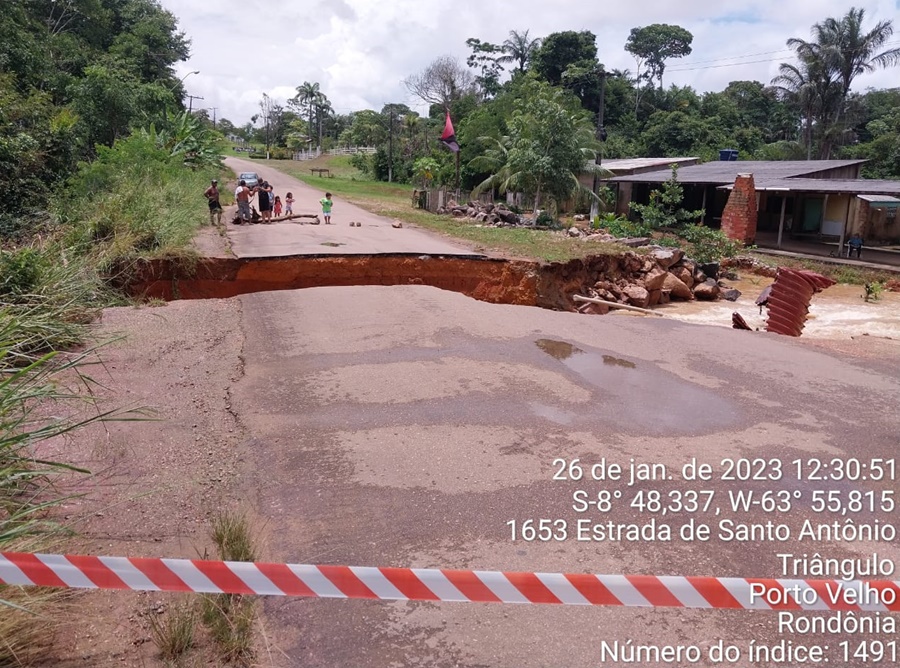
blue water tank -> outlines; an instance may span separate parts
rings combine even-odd
[[[725,149],[719,151],[720,161],[737,161],[738,157],[738,150],[732,149]]]

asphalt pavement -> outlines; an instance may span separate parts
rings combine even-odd
[[[786,337],[623,316],[589,317],[525,307],[492,305],[426,286],[312,289],[241,296],[244,377],[232,387],[233,408],[247,430],[250,476],[243,482],[267,528],[268,559],[288,562],[549,572],[757,577],[785,577],[776,554],[785,552],[861,558],[874,552],[900,562],[896,542],[797,541],[803,520],[824,521],[810,506],[814,490],[882,489],[882,484],[797,481],[791,461],[895,457],[899,424],[900,366],[894,358],[869,361],[831,355]],[[265,603],[267,633],[283,655],[282,666],[585,667],[630,665],[623,661],[600,661],[600,642],[709,646],[719,638],[746,647],[750,641],[833,645],[852,636],[800,636],[779,631],[775,612],[269,599]],[[645,536],[637,540],[580,540],[577,522],[683,526],[692,521],[718,526],[721,520],[750,524],[783,523],[794,533],[791,540],[669,540]],[[605,460],[629,468],[631,462],[665,465],[665,478],[629,486],[626,481],[554,479],[576,458],[586,468]],[[662,515],[636,503],[651,489],[670,500],[696,491],[716,495],[710,510]],[[730,508],[730,491],[804,493],[789,512]],[[781,480],[724,480],[729,460],[781,462],[785,474]],[[530,540],[521,533],[522,522],[542,519],[567,522],[565,540]],[[610,509],[575,510],[573,495],[580,489],[596,500],[599,492],[620,493]],[[681,468],[693,458],[717,471],[711,481],[685,481]]]
[[[251,161],[228,157],[225,164],[236,172],[255,172],[274,186],[275,193],[283,198],[290,191],[296,200],[293,209],[295,213],[319,213],[322,224],[314,226],[304,219],[268,224],[237,226],[227,223],[227,233],[231,242],[232,252],[238,257],[265,257],[295,255],[401,253],[417,253],[433,255],[471,255],[474,251],[462,243],[449,240],[408,225],[398,229],[392,226],[395,221],[369,212],[343,201],[337,196],[333,197],[334,205],[331,225],[324,225],[319,202],[325,193],[277,170]],[[361,226],[350,227],[350,222],[359,222]]]

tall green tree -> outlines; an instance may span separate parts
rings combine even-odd
[[[891,20],[881,20],[867,33],[863,27],[866,11],[862,8],[851,8],[846,15],[839,19],[829,18],[813,26],[814,42],[820,48],[813,50],[812,55],[822,59],[826,67],[835,73],[841,85],[841,103],[846,101],[853,80],[861,74],[900,64],[900,47],[881,50],[893,34],[893,25]],[[789,39],[788,46],[800,52],[808,50],[810,45],[802,40]]]
[[[842,121],[853,80],[861,74],[900,64],[900,47],[883,49],[893,34],[893,25],[891,20],[881,20],[869,31],[864,30],[865,10],[861,8],[851,8],[844,17],[827,19],[812,26],[812,41],[795,38],[788,39],[787,45],[797,53],[798,64],[785,63],[780,66],[780,74],[774,81],[791,94],[804,109],[808,150],[811,155],[813,122],[817,123],[821,158],[830,157],[834,144],[843,137],[846,126]]]
[[[476,38],[468,38],[466,43],[472,51],[466,62],[469,67],[479,70],[480,74],[474,79],[480,87],[485,97],[493,97],[500,91],[500,78],[504,69],[501,63],[503,50],[501,46],[482,41]]]
[[[489,142],[491,147],[475,162],[476,169],[487,169],[491,175],[476,188],[476,193],[491,188],[498,188],[501,192],[511,190],[522,192],[533,197],[534,209],[538,209],[542,197],[546,197],[556,206],[565,201],[581,186],[577,177],[590,168],[589,160],[593,158],[597,149],[592,120],[589,114],[579,108],[566,93],[543,82],[534,80],[526,83],[509,123],[509,134]]]
[[[666,60],[683,57],[691,53],[693,36],[690,32],[679,26],[666,24],[654,24],[644,27],[632,28],[624,48],[635,57],[637,63],[635,97],[635,113],[639,107],[642,79],[650,82],[656,78],[660,91],[663,87],[663,77]]]
[[[783,62],[779,67],[779,74],[771,81],[788,102],[793,104],[800,114],[804,129],[803,138],[808,160],[812,158],[814,147],[814,127],[818,129],[819,135],[823,136],[829,132],[829,120],[832,110],[839,102],[838,85],[833,75],[825,65],[823,59],[816,56],[817,49],[805,49],[799,56],[797,64]]]
[[[594,33],[585,30],[580,32],[570,31],[553,33],[547,36],[535,51],[532,57],[532,68],[543,78],[552,85],[557,86],[563,83],[563,75],[570,66],[575,66],[589,68],[594,66],[597,61],[596,37]]]
[[[507,38],[500,47],[501,51],[505,54],[497,60],[501,63],[515,63],[517,71],[523,74],[541,44],[540,38],[533,38],[529,37],[529,29],[522,32],[511,30]]]
[[[307,114],[308,120],[307,130],[309,135],[308,139],[312,142],[315,128],[314,120],[317,102],[320,95],[320,86],[318,82],[312,82],[306,81],[296,88],[296,95],[288,103],[295,108]]]

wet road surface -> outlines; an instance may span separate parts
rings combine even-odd
[[[432,288],[412,287],[323,288],[242,296],[243,376],[232,388],[233,409],[244,427],[250,464],[243,484],[265,525],[267,560],[332,564],[671,575],[780,577],[777,552],[818,552],[839,558],[880,554],[900,562],[897,543],[723,541],[639,540],[574,540],[539,542],[511,539],[510,520],[563,519],[572,528],[579,521],[649,524],[654,517],[629,504],[639,490],[713,492],[720,501],[733,489],[800,491],[804,495],[786,515],[725,511],[693,514],[695,521],[781,522],[797,534],[804,519],[815,518],[807,501],[814,488],[848,490],[847,483],[754,482],[684,482],[680,467],[692,458],[718,466],[725,458],[890,458],[896,454],[900,376],[898,358],[859,360],[825,354],[783,337],[653,320],[589,317],[523,307],[490,305]],[[833,644],[841,638],[778,634],[775,612],[715,611],[266,599],[266,629],[283,666],[571,666],[628,665],[600,660],[600,641],[707,646],[718,638],[744,646],[752,640]],[[665,465],[673,478],[643,483],[554,480],[556,459],[598,462],[603,458],[627,467],[630,461]],[[583,489],[592,496],[605,489],[623,494],[611,511],[574,512],[573,492]],[[677,530],[690,518],[680,515],[655,520]],[[898,487],[895,483],[860,483],[850,488]]]

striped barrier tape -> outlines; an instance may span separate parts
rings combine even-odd
[[[155,558],[135,558],[36,554],[0,552],[0,583],[10,585],[149,591],[165,591],[358,599],[549,604],[717,609],[900,611],[900,581],[859,581],[574,574],[287,564]]]

